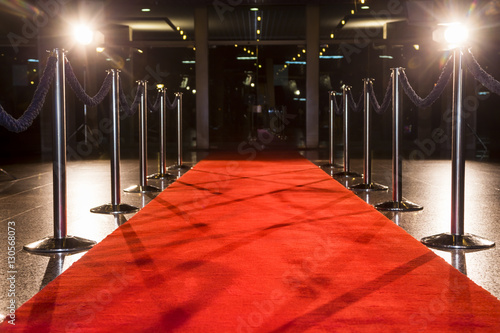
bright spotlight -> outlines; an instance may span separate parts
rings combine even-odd
[[[462,45],[467,41],[468,37],[468,32],[467,28],[463,25],[459,23],[455,23],[457,24],[452,24],[447,27],[444,33],[444,36],[445,40],[448,44],[455,45]]]
[[[441,44],[447,48],[445,49],[452,49],[460,46],[464,46],[468,39],[469,35],[468,30],[466,26],[460,23],[444,23],[439,25],[439,27],[433,31],[433,40]]]
[[[94,37],[94,33],[89,27],[81,25],[73,27],[73,31],[74,37],[76,41],[80,44],[84,45],[88,45],[92,42]]]

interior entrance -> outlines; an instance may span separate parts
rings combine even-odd
[[[209,71],[210,83],[210,131],[211,145],[238,144],[245,142],[256,142],[260,145],[278,144],[282,146],[297,147],[303,145],[305,126],[305,109],[306,105],[305,92],[305,79],[306,63],[295,58],[287,59],[282,55],[290,53],[290,49],[296,49],[298,54],[303,53],[302,49],[295,46],[218,46],[210,49]]]

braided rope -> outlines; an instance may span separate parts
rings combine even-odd
[[[469,70],[476,80],[489,90],[494,93],[500,95],[500,82],[495,79],[482,68],[478,63],[473,55],[470,50],[464,54],[464,59],[466,63]]]
[[[450,57],[444,67],[434,87],[430,93],[424,98],[419,97],[411,86],[404,70],[401,71],[400,80],[402,86],[405,93],[416,106],[422,108],[426,108],[431,106],[439,97],[442,94],[452,75],[453,67],[453,63]]]
[[[174,98],[174,101],[172,102],[171,103],[167,95],[166,99],[166,107],[171,110],[175,109],[179,100],[180,99],[178,95]]]
[[[104,99],[107,94],[108,94],[112,84],[112,77],[111,73],[108,73],[101,87],[95,96],[92,97],[87,94],[81,85],[77,78],[69,61],[65,63],[66,75],[66,79],[68,83],[80,101],[86,105],[91,107],[100,104]]]
[[[388,108],[392,99],[392,82],[390,79],[386,89],[386,92],[383,99],[382,104],[379,104],[379,103],[375,95],[373,87],[373,82],[370,81],[368,85],[368,90],[370,94],[370,101],[373,107],[375,112],[380,114],[385,112]]]
[[[153,103],[152,105],[149,99],[148,100],[148,107],[151,112],[155,112],[159,111],[160,107],[160,98],[161,92],[159,91],[158,90],[154,105]]]
[[[361,93],[357,103],[354,100],[351,89],[350,88],[347,92],[347,95],[349,103],[350,108],[355,112],[359,112],[362,110],[363,110],[364,105],[363,100],[363,93]]]
[[[140,100],[141,94],[144,88],[143,86],[138,86],[137,89],[134,99],[131,105],[129,105],[128,101],[123,91],[123,89],[120,89],[119,94],[120,103],[120,107],[122,110],[122,112],[129,116],[133,115],[137,111]],[[120,81],[120,87],[121,85],[121,79]]]
[[[53,80],[54,79],[57,61],[57,57],[51,56],[48,59],[39,83],[34,93],[32,101],[22,116],[16,119],[6,112],[0,104],[0,125],[6,128],[10,131],[17,133],[24,131],[29,128],[40,112],[44,104],[46,96]]]
[[[336,94],[333,94],[333,98],[332,96],[333,102],[333,108],[334,114],[338,115],[342,115],[342,111],[339,107],[338,103],[337,102]]]

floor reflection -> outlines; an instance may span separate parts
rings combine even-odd
[[[113,214],[114,216],[115,224],[118,228],[119,227],[128,221],[127,217],[123,214]]]
[[[61,253],[57,253],[50,256],[40,287],[40,291],[42,289],[64,271],[64,262],[66,254]]]
[[[466,257],[465,252],[466,251],[462,250],[458,249],[459,250],[454,250],[450,251],[451,256],[451,260],[452,266],[456,268],[458,270],[465,275],[467,275]]]

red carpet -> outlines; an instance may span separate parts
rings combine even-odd
[[[331,332],[500,332],[500,301],[475,284],[370,206],[342,186],[313,164],[294,153],[265,153],[251,162],[238,155],[215,155],[201,162],[132,218],[95,247],[18,310],[15,328],[4,322],[0,329],[11,332]]]

